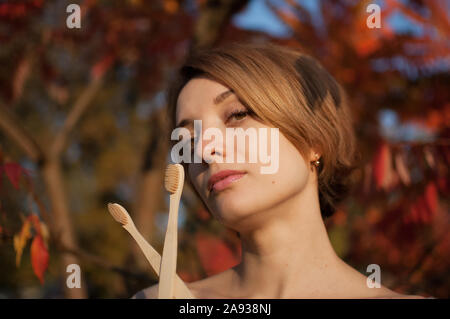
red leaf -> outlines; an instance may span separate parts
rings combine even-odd
[[[186,271],[180,271],[179,270],[178,275],[183,281],[188,282],[192,282],[200,279],[199,276],[196,275]]]
[[[8,178],[15,188],[17,189],[19,188],[19,184],[20,176],[22,169],[20,165],[16,163],[7,163],[3,165],[3,169],[5,172]]]
[[[434,182],[429,182],[426,187],[424,197],[425,198],[425,202],[428,208],[430,213],[430,217],[434,216],[437,210],[438,199],[436,186],[435,186]]]
[[[32,1],[34,6],[38,8],[41,8],[43,4],[43,0],[34,0]]]
[[[437,181],[437,185],[439,189],[442,193],[448,193],[449,191],[448,182],[446,177],[438,177]]]
[[[425,200],[423,196],[422,196],[420,197],[419,198],[417,204],[419,215],[419,223],[424,223],[424,224],[428,223],[430,214],[430,212],[426,204]]]
[[[208,276],[216,274],[236,265],[239,261],[238,259],[231,249],[226,245],[224,241],[218,238],[209,235],[201,234],[196,234],[196,244],[201,263],[204,269]]]
[[[44,282],[44,274],[48,266],[49,258],[49,254],[41,236],[40,235],[36,235],[33,240],[31,247],[31,260],[33,269],[35,274],[39,279],[42,285]]]
[[[421,223],[425,224],[429,223],[437,211],[438,199],[437,191],[436,186],[433,182],[429,182],[426,187],[424,193],[420,196],[411,204],[410,208],[410,212],[409,216],[405,220],[405,222]]]
[[[410,216],[409,221],[414,222],[412,223],[417,223],[419,220],[420,213],[419,210],[419,203],[417,200],[412,206],[411,204],[410,212]]]
[[[201,220],[203,221],[208,220],[212,217],[211,216],[209,212],[202,208],[200,208],[195,212],[197,213],[197,217]]]

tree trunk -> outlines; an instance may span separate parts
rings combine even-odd
[[[77,245],[73,231],[68,208],[67,199],[63,182],[61,168],[59,161],[56,159],[50,159],[44,163],[41,171],[46,187],[50,201],[52,214],[52,229],[54,235],[63,246],[73,248],[77,248]],[[81,288],[67,288],[66,281],[67,276],[65,276],[63,281],[65,297],[74,299],[87,298],[85,282],[83,279],[83,273],[81,273]],[[73,264],[79,264],[82,271],[83,268],[80,264],[79,259],[75,256],[64,251],[61,255],[61,261],[60,265],[62,274],[70,275],[66,271],[68,265]]]
[[[156,212],[161,208],[161,197],[164,195],[162,190],[164,182],[164,168],[160,167],[144,172],[141,180],[136,205],[134,212],[134,221],[138,229],[146,240],[151,244],[155,238],[154,233],[155,229],[155,225],[154,221]],[[133,240],[131,245],[136,265],[140,271],[148,270],[149,266],[148,262],[139,248]]]
[[[163,203],[165,191],[164,188],[164,179],[166,160],[166,156],[168,148],[166,123],[164,117],[164,109],[156,110],[150,121],[152,128],[149,145],[146,150],[140,179],[137,187],[135,203],[133,208],[132,217],[138,229],[149,243],[154,243],[155,238],[154,234],[155,226],[154,222],[157,210],[164,206]],[[140,250],[134,241],[130,241],[131,246],[130,249],[132,256],[130,256],[133,264],[141,271],[148,271],[149,267],[148,263]]]

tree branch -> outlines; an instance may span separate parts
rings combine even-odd
[[[135,279],[142,282],[143,281],[150,282],[155,280],[144,273],[133,272],[117,266],[111,263],[106,261],[102,258],[84,251],[78,248],[73,248],[65,246],[60,242],[55,245],[57,249],[61,252],[69,253],[78,257],[86,261],[101,267],[110,271],[118,273],[126,277]]]
[[[20,121],[13,113],[9,111],[7,107],[3,105],[0,105],[0,126],[5,133],[7,135],[19,145],[29,158],[36,163],[40,163],[44,161],[45,156],[42,150],[37,143],[32,137],[24,128],[19,125]]]
[[[60,132],[57,135],[51,147],[50,151],[50,155],[55,158],[59,156],[64,149],[67,143],[69,135],[87,109],[90,105],[95,95],[101,87],[102,83],[102,78],[99,78],[90,82],[88,86],[84,90],[75,103],[67,117]]]

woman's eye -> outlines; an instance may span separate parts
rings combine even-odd
[[[232,118],[233,118],[239,121],[246,117],[249,113],[250,112],[246,110],[244,111],[235,111],[231,113],[227,120],[227,122]]]

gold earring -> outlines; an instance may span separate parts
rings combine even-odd
[[[320,161],[318,159],[318,155],[315,156],[316,160],[311,162],[313,164],[317,167],[320,165]]]

